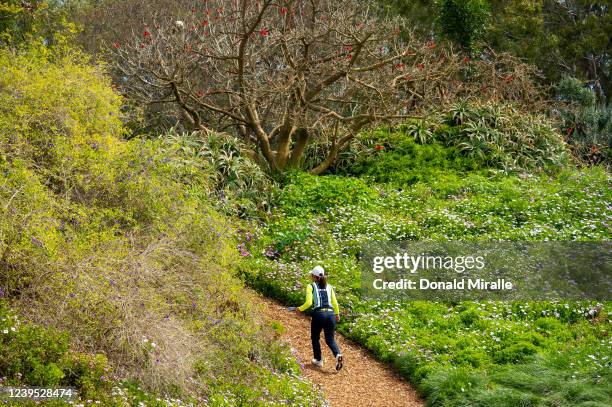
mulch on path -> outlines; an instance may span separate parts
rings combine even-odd
[[[404,406],[408,407],[417,406],[421,407],[425,404],[409,383],[402,378],[388,366],[378,361],[362,347],[336,333],[336,340],[344,357],[344,368],[338,373],[335,369],[335,359],[321,336],[324,364],[322,369],[311,365],[312,349],[310,341],[310,318],[296,313],[290,312],[283,306],[272,300],[261,297],[263,303],[265,318],[279,322],[286,328],[282,339],[288,341],[303,368],[304,376],[320,387],[332,407],[368,407],[379,406],[383,407]]]

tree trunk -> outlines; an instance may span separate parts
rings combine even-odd
[[[290,168],[294,168],[298,167],[304,151],[308,143],[309,137],[308,131],[305,129],[298,129],[296,133],[297,137],[296,144],[293,149],[293,150],[289,159],[288,165]]]
[[[338,142],[333,144],[326,158],[317,166],[309,171],[312,175],[319,175],[325,172],[335,161],[339,152],[343,149],[344,145],[350,141],[358,131],[360,127],[356,127],[354,133],[348,134],[341,138]]]

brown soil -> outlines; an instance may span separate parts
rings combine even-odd
[[[264,308],[264,317],[270,321],[277,321],[285,327],[285,332],[282,339],[288,341],[301,364],[304,376],[320,387],[332,407],[365,407],[382,406],[386,407],[401,406],[424,406],[424,403],[412,387],[388,366],[376,360],[366,349],[336,333],[336,339],[344,358],[344,368],[338,373],[335,369],[335,361],[331,352],[321,337],[324,365],[322,369],[311,365],[312,349],[310,339],[310,318],[293,312],[289,312],[285,307],[274,301],[261,297]]]

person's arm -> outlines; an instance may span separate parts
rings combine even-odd
[[[339,307],[335,293],[335,290],[332,286],[331,293],[331,302],[334,312],[336,316],[339,316]]]
[[[309,284],[306,289],[306,299],[304,304],[297,308],[298,311],[302,312],[306,310],[312,306],[313,300],[313,290],[312,285]]]

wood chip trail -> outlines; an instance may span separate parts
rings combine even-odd
[[[295,349],[298,360],[303,366],[303,375],[321,388],[325,397],[332,407],[372,407],[377,406],[386,407],[403,406],[407,407],[424,406],[424,403],[408,382],[403,379],[388,366],[378,361],[362,347],[336,333],[336,339],[344,357],[344,368],[339,372],[335,372],[335,361],[331,352],[325,343],[321,334],[321,343],[323,352],[324,366],[322,370],[311,365],[312,349],[310,341],[310,318],[290,312],[283,305],[261,296],[264,308],[264,317],[270,321],[280,322],[285,328],[283,339],[289,342],[290,346]]]

